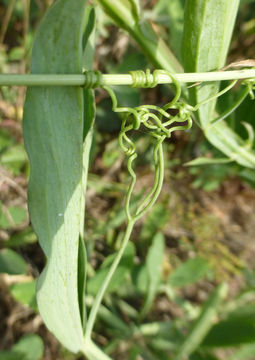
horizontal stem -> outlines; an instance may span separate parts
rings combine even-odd
[[[13,74],[0,74],[0,86],[83,86],[86,81],[86,76],[82,74],[29,74],[25,75]],[[196,73],[186,73],[174,74],[177,80],[184,83],[205,82],[213,81],[246,79],[255,78],[255,69],[247,69],[243,70],[223,71]],[[102,86],[109,85],[132,85],[133,82],[131,74],[102,74]],[[166,74],[160,74],[158,77],[158,84],[168,84],[172,83],[172,79]]]

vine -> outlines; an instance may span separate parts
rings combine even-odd
[[[127,169],[131,179],[127,192],[125,200],[125,209],[127,220],[127,227],[120,248],[102,285],[94,301],[88,320],[85,337],[85,343],[91,342],[91,334],[101,302],[114,273],[121,259],[129,240],[136,221],[146,214],[152,207],[158,198],[162,188],[164,175],[164,164],[163,143],[165,139],[169,139],[173,131],[180,130],[189,130],[192,126],[192,114],[199,109],[199,107],[221,96],[231,89],[236,84],[238,80],[234,80],[227,86],[216,94],[196,105],[192,106],[180,100],[181,94],[181,85],[174,75],[167,71],[163,70],[155,70],[152,75],[147,68],[146,72],[139,70],[130,72],[133,83],[132,87],[147,88],[151,88],[157,86],[159,75],[166,75],[170,77],[173,85],[175,86],[175,94],[173,99],[161,108],[154,105],[142,105],[134,108],[128,107],[119,107],[116,95],[110,87],[102,86],[108,93],[112,101],[112,111],[121,115],[121,128],[119,134],[119,144],[121,149],[125,154],[127,158]],[[133,165],[135,160],[138,156],[135,142],[131,140],[129,133],[133,131],[139,131],[141,127],[145,128],[147,134],[153,138],[153,162],[155,174],[154,181],[150,191],[146,194],[144,198],[132,214],[130,205],[132,196],[136,182],[136,174]],[[94,88],[99,86],[102,80],[102,76],[99,71],[92,74],[90,71],[88,83],[90,87]],[[246,80],[242,83],[246,86],[244,94],[249,94],[254,99],[254,80]]]

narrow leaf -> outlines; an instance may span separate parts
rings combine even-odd
[[[24,245],[35,243],[37,240],[37,238],[35,234],[30,226],[29,226],[25,228],[25,229],[18,233],[12,236],[11,237],[10,239],[5,242],[5,247],[15,247],[26,246]]]
[[[146,299],[140,314],[141,318],[145,316],[149,310],[152,305],[156,295],[161,279],[162,266],[165,246],[164,241],[164,237],[162,233],[158,233],[154,236],[152,244],[149,249],[146,260],[146,268],[148,276],[148,285]]]
[[[170,20],[170,38],[172,46],[176,55],[178,55],[178,59],[180,57],[181,47],[181,41],[183,32],[184,16],[184,0],[173,0],[171,1],[166,1],[169,16]]]
[[[197,166],[208,165],[219,164],[223,164],[228,163],[233,161],[232,159],[226,158],[213,158],[202,157],[195,159],[186,163],[185,162],[185,166]]]
[[[247,145],[246,141],[244,140],[237,134],[223,121],[221,122],[210,125],[205,129],[204,128],[204,133],[206,137],[210,142],[212,144],[218,149],[226,155],[232,160],[235,161],[241,165],[250,168],[255,168],[255,150],[249,150],[246,145]]]
[[[197,320],[196,320],[189,333],[185,337],[183,341],[178,347],[174,360],[179,360],[188,359],[191,354],[195,351],[202,342],[212,326],[216,316],[219,306],[223,300],[226,296],[227,291],[227,287],[224,283],[219,286],[216,289],[203,306],[201,313]]]

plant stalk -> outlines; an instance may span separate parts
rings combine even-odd
[[[0,86],[84,86],[86,82],[86,75],[80,74],[28,74],[24,75],[20,74],[0,74]],[[183,73],[175,74],[175,78],[179,81],[183,83],[209,82],[227,80],[238,80],[251,79],[255,78],[255,69],[248,69],[244,70],[223,71],[194,73]],[[133,82],[131,74],[103,74],[101,86],[110,85],[132,85]],[[158,77],[158,84],[172,84],[172,79],[166,74],[160,74]]]
[[[97,0],[104,11],[118,26],[126,30],[135,40],[143,51],[143,52],[151,61],[155,66],[175,73],[183,71],[183,68],[173,53],[162,39],[157,36],[151,25],[148,21],[144,21],[143,17],[136,14],[128,4],[128,2],[107,0]]]
[[[135,221],[131,218],[128,222],[125,234],[120,248],[113,262],[109,271],[106,276],[102,285],[98,293],[97,294],[94,302],[91,309],[86,327],[85,339],[85,343],[87,343],[91,341],[91,335],[96,318],[100,306],[104,295],[110,282],[115,271],[122,257],[129,240],[132,231],[134,226]]]

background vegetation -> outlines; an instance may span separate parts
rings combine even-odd
[[[254,265],[255,247],[254,243],[255,173],[234,163],[208,165],[201,167],[183,167],[184,163],[199,156],[216,157],[220,155],[204,138],[199,129],[195,127],[185,134],[177,132],[165,146],[166,164],[165,184],[160,199],[150,214],[137,225],[130,244],[109,290],[96,327],[95,341],[116,359],[164,359],[178,348],[190,347],[190,360],[221,360],[255,359],[255,278]],[[38,313],[35,298],[35,280],[44,266],[44,257],[29,223],[26,194],[29,166],[22,139],[22,110],[26,88],[2,87],[0,91],[0,335],[0,359],[83,359],[78,356],[72,355],[62,348],[44,326]],[[117,249],[125,224],[123,199],[127,186],[127,175],[124,164],[124,156],[119,149],[117,139],[120,121],[111,111],[111,102],[103,89],[96,92],[97,109],[96,128],[92,150],[87,196],[86,230],[85,237],[89,256],[88,303],[92,302],[110,262],[112,253]],[[0,73],[23,73],[29,71],[32,42],[37,25],[52,1],[48,0],[0,0]],[[98,29],[95,68],[107,73],[120,73],[151,66],[147,59],[125,32],[116,28],[98,7]],[[163,37],[180,57],[180,38],[182,31],[182,6],[185,1],[143,1],[144,16],[150,20],[155,31]],[[242,0],[229,56],[227,63],[247,58],[254,58],[255,40],[255,0]],[[163,104],[168,101],[168,87],[163,86],[142,91],[126,87],[114,87],[120,102],[132,106],[142,103]],[[138,138],[140,156],[137,163],[138,181],[137,201],[153,180],[151,170],[151,151],[147,139],[142,132]],[[247,99],[228,121],[241,136],[247,136],[240,122],[244,120],[254,128],[255,103]],[[218,103],[220,111],[238,94],[236,89]]]

